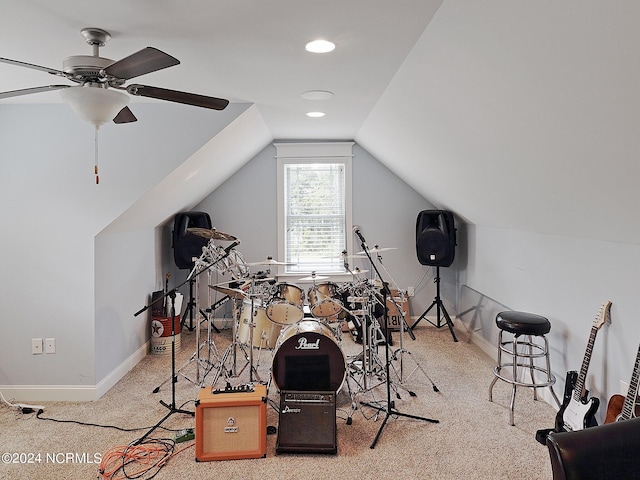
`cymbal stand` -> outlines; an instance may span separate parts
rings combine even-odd
[[[385,339],[385,360],[386,384],[387,396],[386,415],[370,447],[372,449],[375,447],[386,424],[391,416],[401,416],[438,424],[440,421],[424,417],[421,417],[399,412],[395,407],[395,405],[391,398],[390,361],[389,339]],[[382,282],[383,288],[383,304],[386,305],[387,296],[392,296],[387,283],[384,282],[379,270],[373,261],[365,240],[359,228],[355,228],[354,233],[360,238],[362,249],[369,259],[372,267],[374,269],[378,279]],[[389,331],[388,313],[385,307],[384,312],[385,333]],[[378,410],[383,411],[380,407],[369,405]]]
[[[227,382],[231,376],[237,377],[241,375],[248,366],[249,368],[249,382],[254,383],[254,374],[258,382],[262,382],[255,366],[254,365],[253,338],[255,326],[255,299],[262,295],[251,293],[246,295],[251,299],[250,319],[248,324],[249,330],[249,355],[245,350],[245,346],[238,341],[238,324],[241,320],[240,315],[242,310],[234,303],[234,319],[233,337],[231,343],[225,351],[221,360],[218,370],[211,383],[213,387],[223,373]],[[246,363],[238,373],[237,366],[237,350],[238,346],[243,353]],[[227,362],[230,360],[232,364],[231,368],[227,368]]]

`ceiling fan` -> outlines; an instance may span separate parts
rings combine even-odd
[[[105,93],[109,88],[125,91],[131,95],[152,98],[222,111],[228,104],[229,100],[145,85],[136,84],[124,85],[127,81],[139,76],[180,64],[179,60],[153,47],[147,47],[118,61],[114,61],[99,56],[99,47],[104,46],[111,37],[108,32],[99,28],[82,28],[81,34],[93,49],[93,56],[79,55],[66,58],[63,63],[63,69],[59,70],[0,57],[0,62],[38,70],[70,80],[79,86],[63,85],[51,85],[4,92],[0,93],[0,99],[25,95],[54,90],[62,90],[63,99],[71,104],[74,109],[99,109],[97,105],[86,105],[81,102],[93,102],[87,97],[105,97],[97,103],[107,102],[112,110],[119,106],[112,116],[110,112],[101,113],[79,112],[82,116],[86,115],[91,123],[103,123],[112,120],[116,123],[126,123],[138,121],[126,104],[129,98],[119,92],[110,91],[109,95]]]
[[[0,62],[38,70],[70,80],[79,85],[52,85],[0,92],[0,100],[2,99],[60,89],[61,98],[67,103],[83,118],[95,126],[95,167],[96,183],[99,183],[97,160],[97,130],[102,124],[111,121],[117,124],[134,122],[138,120],[127,105],[129,97],[120,91],[125,91],[131,95],[151,98],[217,110],[222,110],[228,106],[229,100],[139,84],[124,85],[127,81],[142,75],[180,64],[179,60],[153,47],[147,47],[118,61],[114,61],[99,56],[99,48],[105,45],[112,35],[100,28],[84,28],[80,31],[87,43],[92,46],[93,55],[81,55],[68,57],[63,62],[63,69],[59,70],[0,57]]]

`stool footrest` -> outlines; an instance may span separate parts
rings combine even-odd
[[[527,382],[512,378],[512,375],[503,375],[500,371],[501,368],[513,367],[513,364],[504,364],[500,367],[494,367],[493,372],[495,376],[501,380],[513,385],[534,388],[540,388],[552,386],[556,383],[555,375],[538,366],[533,366],[533,369],[548,376],[547,380],[540,383]],[[518,364],[517,366],[530,371],[532,367],[529,365]]]

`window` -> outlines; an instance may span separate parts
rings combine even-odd
[[[279,259],[291,264],[280,269],[279,275],[298,275],[311,273],[336,275],[345,273],[344,262],[340,254],[346,250],[350,252],[352,243],[351,226],[351,172],[352,142],[335,143],[292,143],[276,144],[278,163],[278,205]]]

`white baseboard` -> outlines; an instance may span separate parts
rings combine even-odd
[[[98,399],[102,396],[111,388],[127,373],[146,356],[150,349],[150,342],[147,342],[96,385],[0,385],[0,390],[7,399],[12,398],[19,402],[33,402],[62,401],[77,402],[94,401]]]

